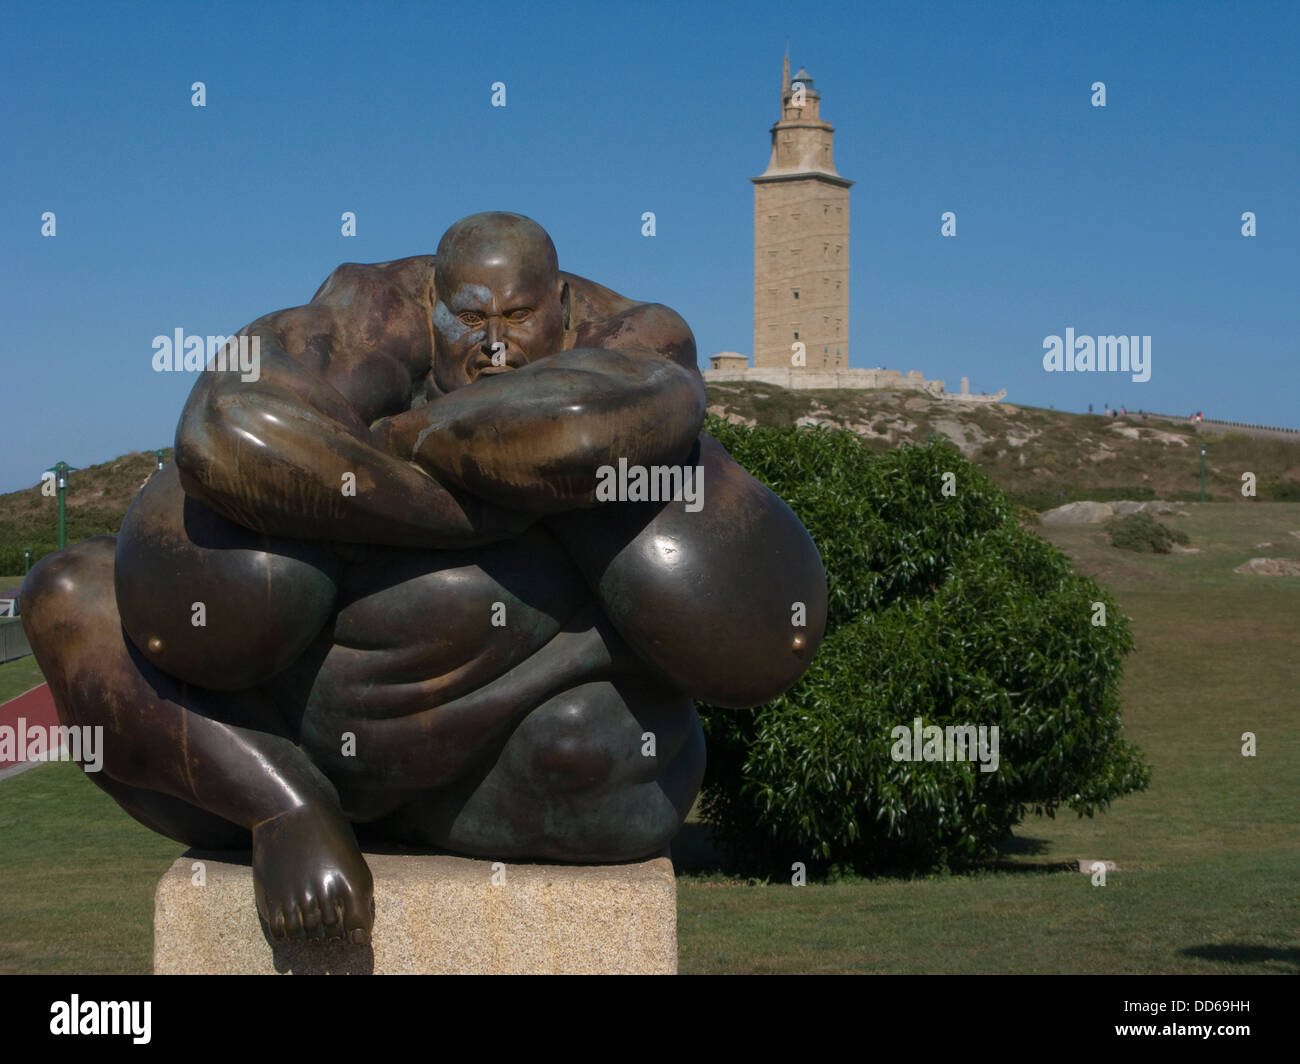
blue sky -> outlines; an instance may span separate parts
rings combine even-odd
[[[1300,262],[1296,195],[1300,182],[1300,6],[1293,3],[682,3],[578,3],[552,4],[8,4],[0,50],[0,312],[7,327],[3,372],[7,427],[0,465],[0,491],[31,485],[58,458],[79,466],[169,444],[193,377],[152,371],[154,335],[229,333],[272,309],[304,303],[336,264],[432,252],[448,223],[478,210],[511,209],[538,219],[552,234],[564,268],[680,311],[695,330],[701,354],[752,349],[752,177],[766,166],[784,48],[814,76],[851,191],[850,364],[915,370],[1030,405],[1085,411],[1088,402],[1300,427]],[[1152,378],[1043,372],[1043,338],[1065,332],[1152,336]],[[940,213],[957,212],[958,236],[940,237]],[[357,212],[357,236],[341,236],[341,212]],[[192,82],[206,82],[207,107],[190,106]],[[1090,106],[1092,82],[1107,84],[1107,107]],[[1256,212],[1258,236],[1241,236],[1242,212]],[[42,212],[56,212],[57,236],[41,237]],[[641,213],[656,212],[657,236],[641,236]],[[494,81],[505,82],[507,107],[490,106]]]

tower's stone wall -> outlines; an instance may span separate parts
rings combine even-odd
[[[754,318],[754,366],[791,368],[794,342],[803,342],[807,369],[835,370],[848,368],[848,188],[812,177],[756,182],[754,214],[755,253]]]

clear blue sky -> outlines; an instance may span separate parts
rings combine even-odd
[[[784,48],[816,78],[841,174],[856,181],[851,196],[851,365],[910,369],[1030,404],[1083,411],[1089,402],[1300,427],[1300,225],[1300,5],[1293,3],[820,3],[510,4],[7,4],[0,48],[0,284],[5,422],[0,491],[31,485],[58,458],[81,467],[128,451],[168,446],[193,377],[151,370],[155,334],[228,334],[269,310],[304,303],[336,264],[431,253],[447,224],[476,210],[511,209],[536,218],[552,233],[564,268],[680,311],[695,330],[702,360],[718,350],[752,351],[752,185],[767,161]],[[1114,374],[1045,374],[1042,339],[1065,331],[1152,335],[1152,379],[1143,385]],[[944,210],[958,213],[957,238],[939,236]],[[358,236],[340,235],[342,211],[357,212]],[[41,212],[56,212],[57,237],[41,237]],[[507,84],[507,107],[490,107],[492,82]],[[658,236],[641,237],[641,213],[656,212]],[[207,107],[190,106],[192,82],[206,82]],[[1092,82],[1107,84],[1107,107],[1090,106]],[[1242,237],[1240,215],[1255,211],[1259,235]]]

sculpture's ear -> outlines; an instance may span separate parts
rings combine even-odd
[[[562,281],[560,291],[560,299],[563,315],[563,328],[567,333],[570,323],[570,291],[567,281]]]

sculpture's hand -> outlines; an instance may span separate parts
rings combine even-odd
[[[425,406],[379,423],[372,434],[396,455],[414,460],[434,477],[501,506],[539,512],[557,512],[594,503],[598,468],[626,459],[630,466],[679,463],[695,443],[704,417],[705,395],[699,372],[666,360],[610,350],[576,349],[551,356],[514,371],[480,379]]]
[[[540,518],[537,512],[499,506],[466,492],[456,490],[440,482],[432,472],[409,460],[409,443],[404,448],[402,440],[413,437],[427,422],[427,416],[420,409],[381,419],[371,426],[370,437],[376,448],[386,454],[407,462],[427,480],[429,493],[445,497],[447,505],[457,507],[464,514],[467,525],[476,530],[481,542],[493,542],[513,538],[532,526]]]

